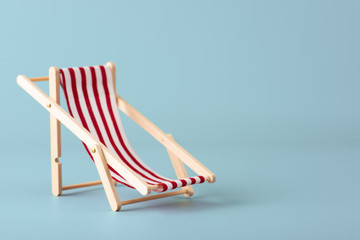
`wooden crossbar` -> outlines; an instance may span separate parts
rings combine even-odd
[[[76,184],[65,186],[62,187],[62,190],[67,190],[74,189],[78,188],[87,187],[98,185],[101,185],[102,183],[102,181],[100,180],[96,181],[95,181],[83,183]]]
[[[102,183],[101,179],[100,180],[94,181],[82,183],[70,185],[64,186],[61,187],[61,190],[67,190],[74,189],[78,188],[87,187],[98,185],[101,185]],[[151,185],[149,188],[153,191],[157,190],[157,189],[161,188],[161,185]],[[116,186],[117,182],[115,181],[113,181]]]
[[[28,78],[32,81],[35,82],[44,81],[48,81],[49,79],[49,77],[47,76],[43,77],[38,77]]]
[[[188,193],[186,192],[188,191],[183,189],[181,190],[171,192],[161,193],[163,194],[152,195],[144,197],[133,199],[129,200],[121,201],[121,204],[122,206],[131,204],[136,203],[152,200],[168,197],[173,196],[184,194]]]

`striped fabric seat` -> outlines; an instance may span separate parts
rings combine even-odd
[[[60,69],[60,83],[65,96],[69,112],[73,118],[77,120],[86,129],[97,138],[129,167],[143,178],[149,185],[159,185],[162,187],[155,191],[161,192],[193,184],[203,183],[206,179],[202,176],[197,176],[185,179],[174,180],[163,176],[157,173],[145,164],[136,153],[130,144],[125,134],[117,108],[115,92],[113,84],[112,75],[109,67],[105,65],[99,66]],[[133,188],[116,170],[109,166],[110,172],[113,179],[129,187]],[[84,144],[85,148],[91,157],[88,147]]]

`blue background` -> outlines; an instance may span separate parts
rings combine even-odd
[[[359,1],[189,1],[2,1],[0,8],[0,59],[1,67],[0,96],[1,108],[0,229],[1,239],[145,239],[182,239],[189,238],[214,239],[359,239],[360,202],[359,175],[360,165],[359,62],[360,58]],[[50,187],[49,114],[15,83],[16,75],[46,76],[50,66],[66,67],[104,64],[108,61],[114,61],[117,67],[117,92],[167,133],[171,132],[181,145],[217,174],[217,183],[195,186],[195,195],[190,200],[181,196],[127,206],[117,213],[111,212],[103,190],[100,186],[66,192],[59,198],[52,197]],[[99,179],[96,170],[80,143],[69,131],[63,128],[63,185]],[[174,175],[165,149],[127,118],[123,117],[124,124],[132,144],[144,160],[159,172]],[[121,200],[140,197],[136,191],[117,186]],[[40,87],[46,91],[48,83],[39,83]]]

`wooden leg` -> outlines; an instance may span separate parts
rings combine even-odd
[[[121,207],[121,203],[118,195],[115,188],[115,185],[109,171],[107,164],[107,162],[104,156],[101,146],[97,145],[95,145],[91,150],[93,154],[94,160],[99,174],[106,194],[110,205],[112,210],[116,211],[120,210]]]
[[[188,174],[187,173],[184,165],[182,161],[179,160],[168,148],[167,150],[172,163],[177,176],[179,179],[188,178]],[[194,193],[193,187],[190,185],[186,186],[181,188],[186,191],[184,191],[184,196],[188,197],[192,196]],[[175,140],[171,134],[167,134],[169,138],[173,141]]]
[[[61,134],[60,123],[54,115],[50,114],[50,133],[51,155],[51,169],[52,187],[52,191],[53,195],[57,196],[61,195],[62,191],[62,166],[58,159],[61,157]],[[60,93],[59,89],[60,87],[59,70],[55,67],[51,67],[49,70],[49,96],[58,104],[60,104]]]

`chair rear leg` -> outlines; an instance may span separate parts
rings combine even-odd
[[[58,159],[61,157],[61,129],[60,123],[54,115],[50,114],[50,132],[51,154],[51,169],[52,187],[52,191],[53,195],[57,196],[61,195],[62,191],[62,166]],[[55,67],[51,67],[49,70],[49,97],[54,100],[58,104],[60,104],[60,81],[59,70]],[[50,103],[47,107],[51,107]]]

